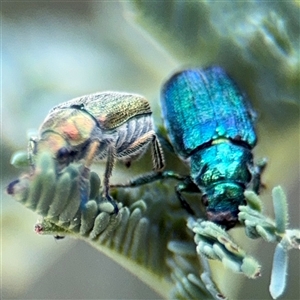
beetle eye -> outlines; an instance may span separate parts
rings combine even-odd
[[[57,153],[57,157],[56,155],[58,161],[61,162],[62,162],[66,161],[69,157],[70,154],[68,149],[65,147],[63,147],[59,149]]]

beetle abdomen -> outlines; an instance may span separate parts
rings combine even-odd
[[[162,93],[162,107],[164,118],[170,139],[177,153],[185,158],[189,157],[192,151],[216,139],[223,138],[228,139],[242,143],[251,149],[256,145],[256,136],[253,125],[255,114],[250,105],[245,99],[245,97],[233,81],[221,67],[211,67],[206,69],[191,69],[176,74],[171,77],[164,86]]]
[[[150,114],[146,114],[137,116],[129,120],[129,121],[110,131],[106,131],[103,138],[109,137],[113,146],[115,150],[115,155],[117,159],[122,160],[127,162],[136,159],[144,154],[144,153],[152,140],[151,135],[153,126],[152,119]],[[101,160],[106,159],[107,155],[108,147],[105,145],[100,147],[96,155],[95,160]],[[144,143],[143,140],[145,136],[150,137]]]
[[[151,132],[153,128],[152,118],[150,114],[146,114],[144,115],[140,115],[135,117],[131,119],[127,122],[116,128],[118,139],[116,143],[116,156],[120,159],[127,160],[131,158],[136,158],[142,155],[151,141],[151,139],[148,140],[148,142],[143,143],[142,140],[145,135],[147,136],[149,132]],[[134,146],[139,139],[141,142],[136,146]]]

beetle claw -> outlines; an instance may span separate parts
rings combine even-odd
[[[107,201],[111,203],[113,205],[114,209],[114,214],[118,214],[119,210],[116,202],[108,193],[106,196]]]

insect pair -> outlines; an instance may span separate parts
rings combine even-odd
[[[84,160],[84,167],[81,178],[86,178],[93,160],[106,160],[104,179],[103,197],[113,204],[115,213],[119,212],[117,206],[109,194],[109,181],[115,160],[120,160],[129,166],[132,161],[140,157],[151,144],[154,172],[127,183],[115,186],[135,186],[160,179],[173,178],[181,181],[174,189],[182,205],[189,213],[194,213],[183,196],[182,192],[198,192],[202,194],[201,200],[206,209],[208,219],[228,229],[234,226],[238,221],[238,206],[245,204],[244,191],[252,183],[254,191],[258,192],[260,184],[260,174],[264,166],[254,167],[252,152],[257,140],[254,128],[255,114],[241,91],[221,67],[211,67],[204,69],[190,69],[175,74],[166,82],[162,90],[161,101],[163,117],[170,141],[176,154],[190,163],[190,176],[180,176],[172,172],[162,172],[164,165],[164,156],[153,126],[149,102],[141,96],[123,93],[110,92],[93,94],[77,98],[61,104],[51,110],[40,128],[39,137],[31,140],[31,151],[32,155],[45,150],[52,152],[61,168],[74,161]],[[80,188],[83,207],[88,198],[88,192],[83,179]]]

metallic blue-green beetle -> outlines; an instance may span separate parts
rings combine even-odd
[[[180,72],[172,76],[165,84],[162,90],[161,102],[163,115],[170,140],[176,153],[184,159],[189,160],[190,166],[190,181],[185,179],[185,184],[180,184],[176,189],[179,198],[185,207],[192,212],[180,192],[199,189],[202,194],[202,201],[205,206],[208,219],[229,229],[238,222],[238,206],[245,203],[244,192],[251,182],[257,193],[260,185],[260,173],[263,167],[254,167],[251,149],[256,145],[257,139],[254,128],[255,114],[245,96],[239,89],[235,83],[221,67],[210,67],[205,69],[191,69]]]
[[[252,150],[258,140],[254,129],[255,113],[245,96],[239,89],[235,83],[222,68],[214,66],[204,69],[190,69],[174,74],[165,84],[162,89],[161,98],[162,113],[169,138],[175,153],[185,160],[189,161],[190,167],[190,175],[185,177],[169,171],[142,176],[126,185],[128,186],[137,186],[152,181],[165,178],[173,178],[181,181],[175,188],[177,195],[183,206],[189,213],[194,214],[194,212],[182,195],[182,192],[202,192],[202,201],[206,208],[207,219],[219,224],[228,229],[234,226],[238,221],[238,206],[245,204],[244,191],[251,183],[255,192],[258,193],[260,185],[260,174],[265,165],[265,161],[259,166],[254,166],[253,161]]]

